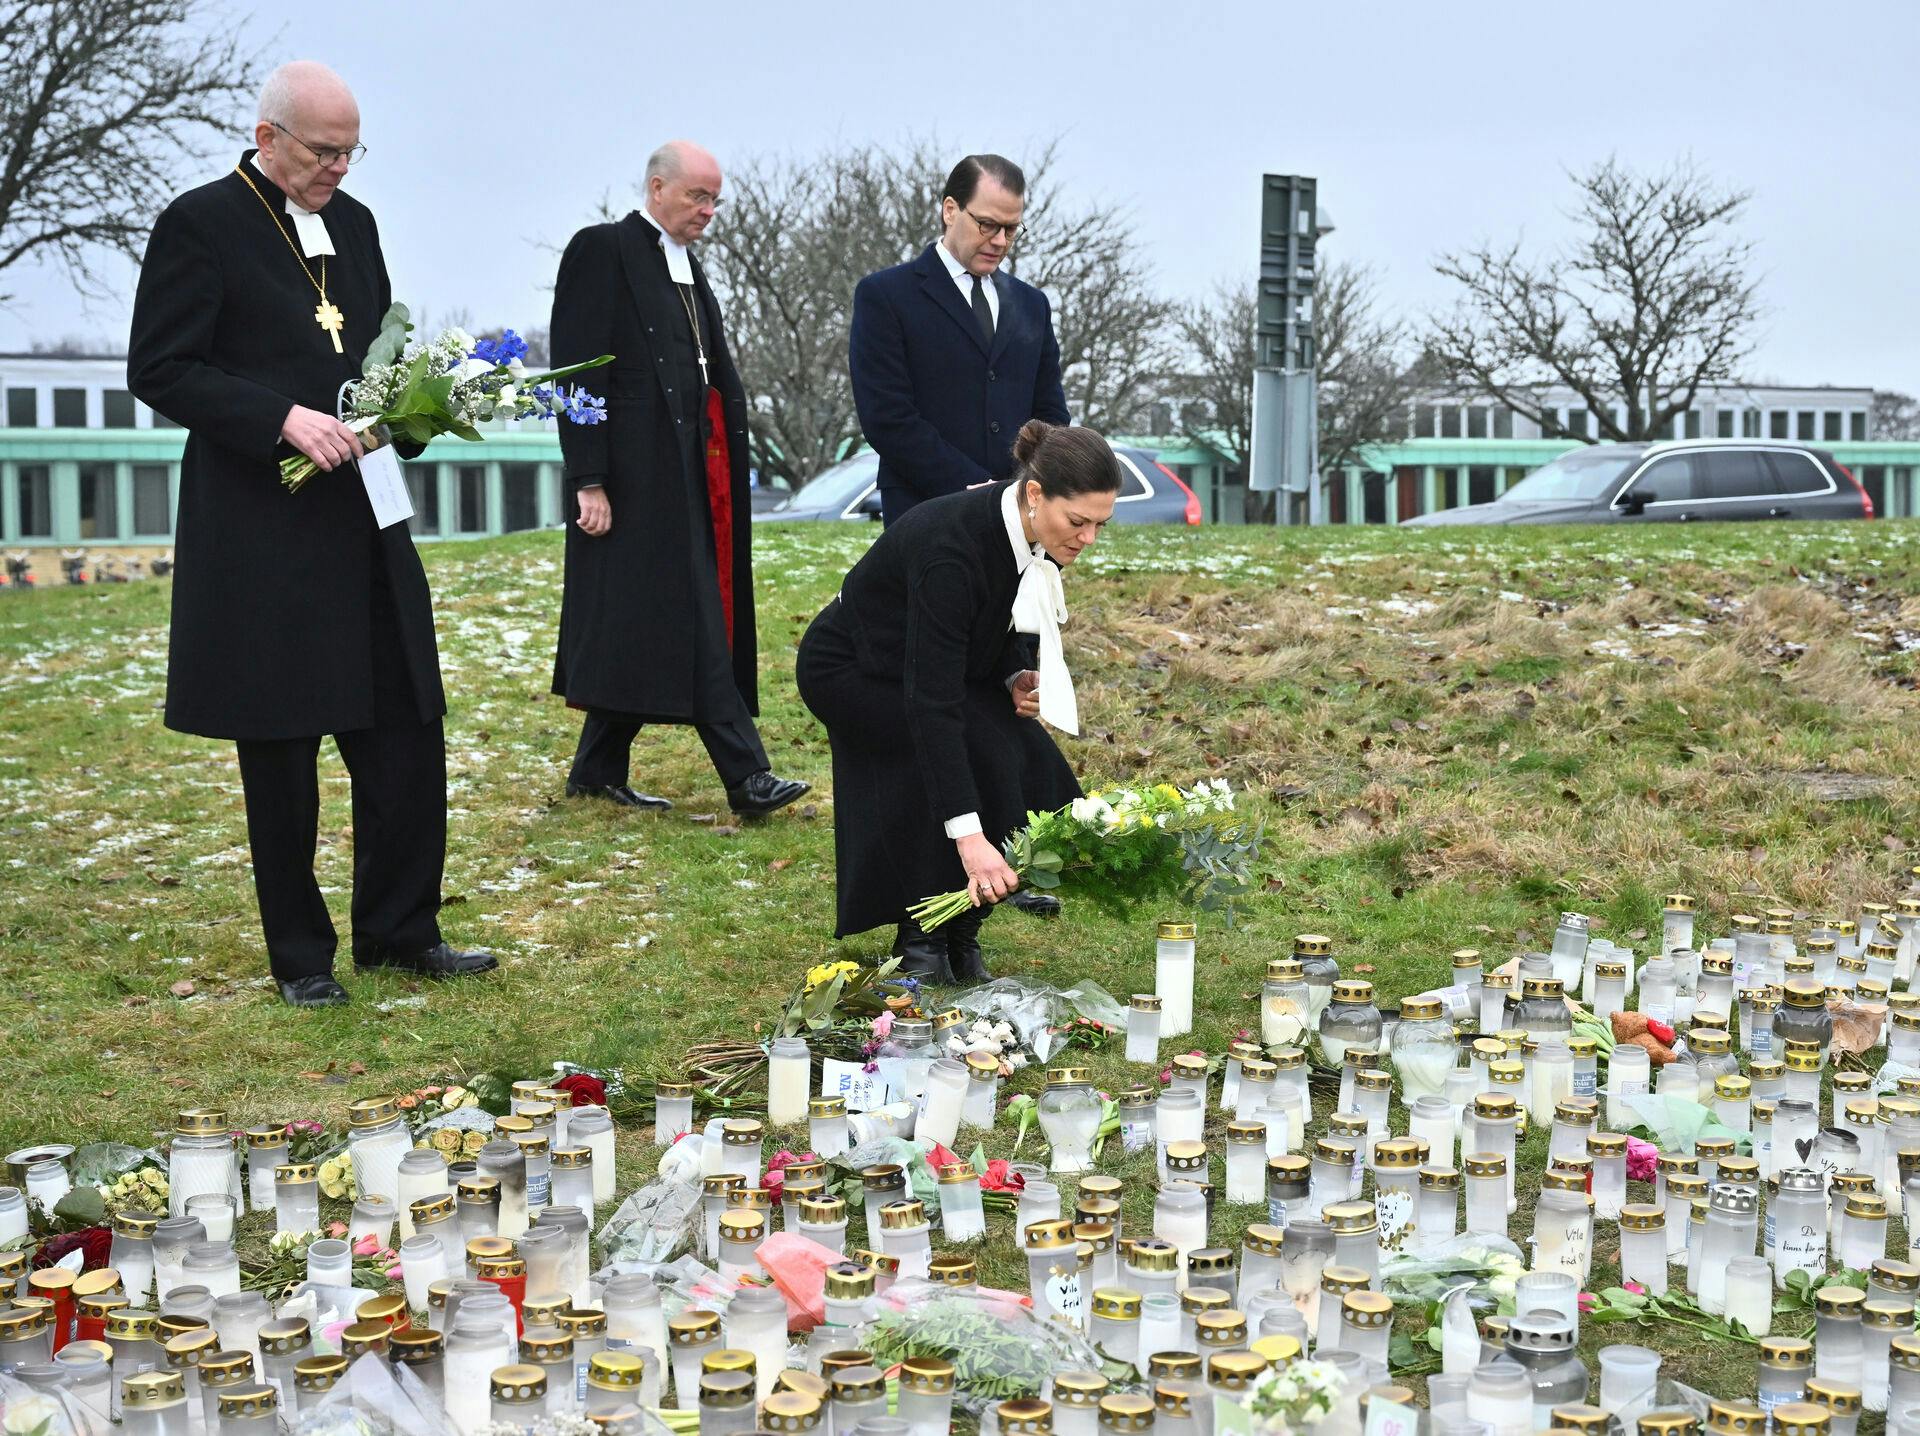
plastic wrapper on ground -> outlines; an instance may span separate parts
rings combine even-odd
[[[705,1235],[701,1191],[699,1185],[670,1181],[654,1181],[636,1191],[624,1200],[599,1231],[599,1247],[608,1265],[641,1272],[666,1263],[684,1253],[698,1251]]]
[[[1428,1252],[1396,1254],[1381,1265],[1380,1290],[1396,1302],[1421,1305],[1442,1299],[1461,1287],[1467,1288],[1467,1299],[1474,1308],[1489,1309],[1503,1297],[1512,1297],[1514,1280],[1528,1269],[1522,1248],[1506,1238],[1488,1234],[1460,1234]]]
[[[86,1407],[68,1391],[35,1391],[8,1374],[0,1373],[0,1430],[11,1436],[96,1436],[97,1429]]]
[[[1084,980],[1064,990],[1015,978],[1001,978],[958,994],[951,1004],[970,1017],[1007,1022],[1019,1037],[1021,1045],[1043,1063],[1051,1057],[1059,1040],[1051,1029],[1068,1025],[1075,1018],[1083,1016],[1124,1032],[1127,1012],[1099,985]]]
[[[296,1436],[450,1436],[454,1427],[444,1408],[417,1378],[403,1366],[394,1366],[373,1352],[356,1359],[341,1379],[313,1410],[303,1412],[291,1427]]]

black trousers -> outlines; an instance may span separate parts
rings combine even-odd
[[[584,721],[568,782],[586,787],[625,786],[629,782],[631,745],[644,724],[620,714],[589,709]],[[693,724],[724,786],[731,788],[757,772],[769,769],[770,763],[754,723],[743,707],[731,721]]]
[[[392,594],[377,563],[371,615],[374,727],[331,735],[350,774],[354,836],[354,883],[351,904],[352,951],[359,956],[383,949],[418,952],[441,941],[438,921],[446,841],[445,749],[441,717],[423,721],[409,676]],[[331,972],[338,938],[313,871],[319,807],[317,765],[321,736],[239,741],[236,745],[244,790],[256,892],[272,974],[281,981]]]

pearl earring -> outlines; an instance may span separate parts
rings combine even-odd
[[[1027,517],[1030,523],[1035,519],[1037,510],[1035,506],[1030,506],[1027,511]]]

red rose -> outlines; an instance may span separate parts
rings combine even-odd
[[[588,1073],[581,1072],[571,1074],[551,1084],[553,1089],[568,1092],[575,1107],[587,1105],[605,1106],[606,1088],[603,1080]]]
[[[93,1270],[107,1265],[111,1244],[111,1230],[104,1227],[89,1227],[76,1232],[60,1234],[50,1237],[33,1257],[31,1265],[37,1270],[49,1267],[76,1249],[84,1251],[83,1270]]]
[[[981,1185],[983,1190],[996,1191],[1019,1192],[1024,1188],[1024,1175],[1010,1171],[1010,1163],[1004,1159],[989,1159],[985,1172],[981,1174]]]

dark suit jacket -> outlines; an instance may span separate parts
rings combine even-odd
[[[916,260],[869,275],[856,287],[849,347],[851,382],[863,434],[881,459],[878,480],[885,520],[890,523],[920,501],[1010,475],[1012,443],[1024,422],[1035,417],[1060,425],[1069,422],[1049,304],[1043,292],[1003,272],[994,276],[1000,310],[991,347],[982,337],[970,307],[931,245]]]

